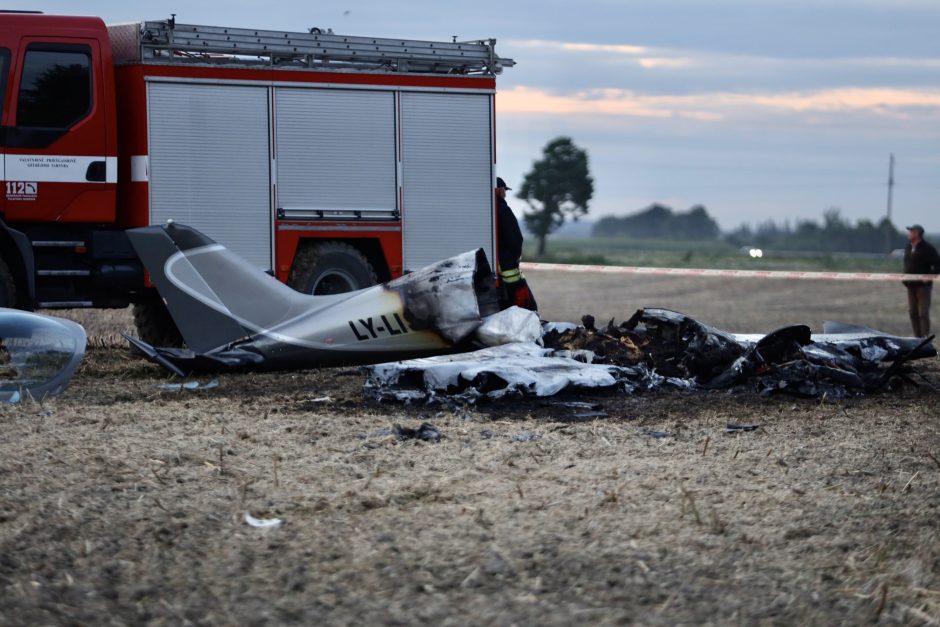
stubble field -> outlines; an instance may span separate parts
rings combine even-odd
[[[351,369],[219,377],[218,388],[167,393],[156,386],[168,380],[159,369],[128,355],[117,339],[130,325],[127,312],[74,312],[92,336],[92,347],[69,392],[57,399],[0,408],[0,622],[7,624],[693,624],[934,624],[940,621],[940,433],[936,391],[910,387],[871,398],[821,402],[740,394],[578,395],[560,400],[589,402],[606,416],[578,417],[585,409],[534,400],[448,410],[423,406],[372,405],[361,396],[361,374]],[[671,306],[730,331],[768,331],[787,323],[838,319],[903,334],[907,329],[902,287],[896,285],[531,274],[529,278],[547,319],[626,318],[639,306]],[[427,420],[446,436],[438,443],[400,441],[384,433],[393,423],[414,427]],[[245,523],[244,514],[284,520],[280,527],[259,530]],[[728,423],[761,425],[754,431],[727,435]],[[940,381],[936,359],[919,366],[934,382]]]

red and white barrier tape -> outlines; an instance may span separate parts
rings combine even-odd
[[[715,277],[816,280],[877,281],[900,281],[904,280],[935,281],[940,279],[940,275],[911,275],[896,273],[822,272],[792,271],[674,268],[586,265],[544,263],[522,262],[521,269],[525,271],[540,271],[578,273],[621,274]]]

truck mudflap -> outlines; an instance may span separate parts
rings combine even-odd
[[[134,350],[178,375],[201,371],[289,370],[340,365],[360,365],[448,353],[462,346],[482,323],[482,318],[498,311],[497,295],[492,271],[482,249],[463,253],[382,285],[340,295],[313,296],[297,292],[276,280],[193,228],[174,223],[130,230],[127,234],[187,344],[187,349],[156,348],[134,338],[127,338]]]

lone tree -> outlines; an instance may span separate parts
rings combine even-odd
[[[532,210],[524,214],[525,225],[538,239],[537,256],[545,254],[547,236],[556,230],[564,223],[566,216],[570,216],[575,220],[588,213],[588,206],[593,194],[593,180],[589,173],[588,156],[586,151],[576,146],[570,137],[558,137],[547,144],[543,150],[542,158],[534,163],[532,169],[525,177],[517,197],[524,200]]]

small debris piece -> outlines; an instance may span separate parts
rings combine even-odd
[[[593,418],[608,417],[608,413],[604,411],[587,411],[583,412],[574,413],[573,417],[581,420]]]
[[[283,524],[283,520],[279,518],[261,519],[253,517],[252,515],[246,512],[244,515],[244,521],[251,526],[257,528],[270,528],[277,527]]]
[[[593,410],[597,410],[601,407],[598,403],[594,403],[581,401],[556,401],[552,402],[543,403],[543,406],[556,406],[574,409]]]
[[[483,439],[492,439],[496,434],[491,430],[484,430],[480,432],[480,437]]]
[[[483,345],[492,347],[515,342],[539,342],[542,336],[542,327],[540,319],[537,313],[517,306],[513,306],[484,318],[475,332],[476,339],[480,341]]]
[[[654,430],[648,429],[641,430],[641,434],[650,437],[657,439],[672,437],[676,437],[676,434],[671,432]]]
[[[760,425],[756,424],[730,424],[730,423],[726,425],[725,432],[731,434],[754,431],[758,429]]]
[[[429,442],[439,442],[443,436],[439,429],[429,423],[425,422],[415,429],[394,425],[391,433],[401,440],[414,439]]]
[[[543,436],[536,432],[524,431],[512,437],[512,442],[525,442],[534,441],[539,439]]]
[[[329,396],[324,396],[311,399],[304,399],[298,403],[298,409],[302,411],[315,411],[322,410],[324,405],[329,405],[335,402],[333,398]]]
[[[160,384],[156,387],[164,391],[168,391],[179,392],[183,390],[193,391],[213,389],[219,386],[219,382],[218,379],[214,379],[204,384],[202,384],[197,381],[191,381],[180,383],[168,383]]]

